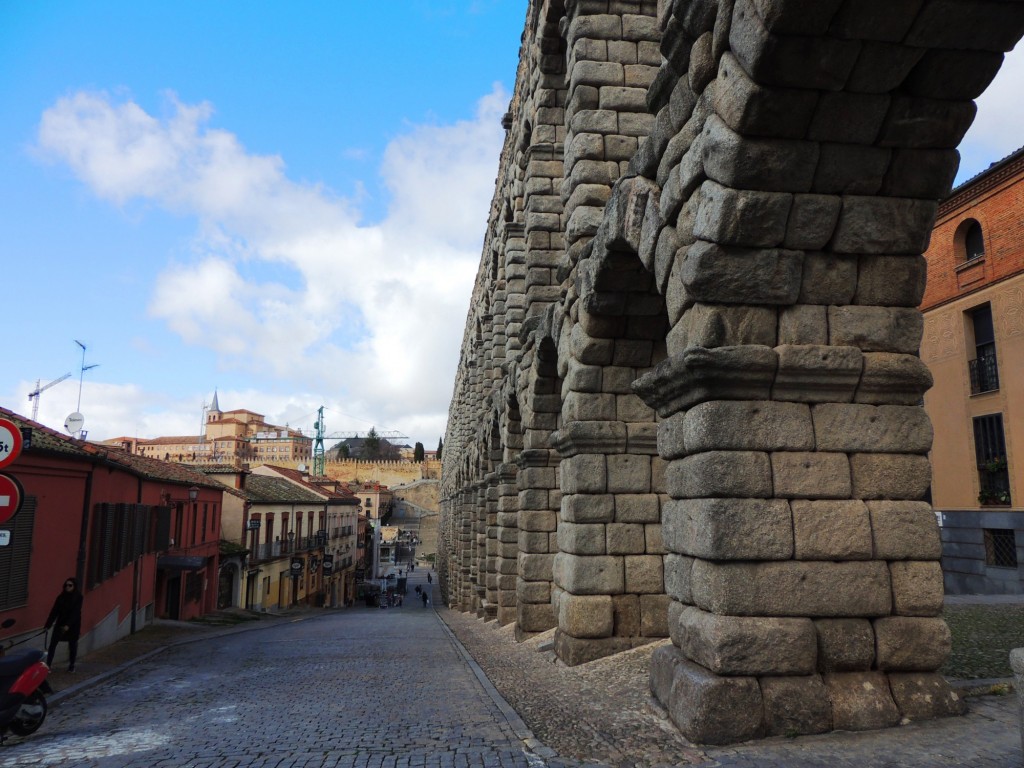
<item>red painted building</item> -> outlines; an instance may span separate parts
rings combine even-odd
[[[215,608],[222,487],[190,468],[130,455],[122,451],[73,439],[0,407],[0,416],[16,423],[26,439],[20,455],[2,471],[18,480],[25,492],[21,511],[0,526],[0,540],[10,539],[0,550],[0,620],[14,618],[16,624],[0,633],[0,640],[40,631],[65,578],[76,575],[84,593],[81,654],[143,628],[155,616],[188,619]]]

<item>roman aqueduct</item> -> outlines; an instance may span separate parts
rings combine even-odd
[[[514,628],[519,640],[553,629],[556,655],[572,666],[671,636],[652,658],[650,688],[687,738],[716,744],[768,735],[880,727],[959,712],[961,704],[937,672],[948,655],[938,532],[926,498],[932,429],[919,404],[931,378],[918,356],[926,246],[939,199],[949,193],[958,163],[957,146],[975,116],[974,104],[1024,31],[1024,1],[1004,0],[530,0],[483,251],[466,325],[443,453],[439,574],[447,604]]]

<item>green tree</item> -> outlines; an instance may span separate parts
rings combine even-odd
[[[421,462],[424,460],[425,452],[423,444],[420,442],[416,442],[414,448],[414,453],[413,458],[415,462]]]
[[[442,457],[443,447],[443,438],[439,438],[439,441],[436,454],[436,458],[440,461]]]
[[[366,459],[376,459],[380,458],[381,452],[381,439],[373,426],[371,428],[363,442],[362,451],[362,457]]]

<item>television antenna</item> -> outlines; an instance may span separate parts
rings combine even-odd
[[[75,412],[69,415],[65,422],[65,428],[68,432],[77,436],[82,434],[82,426],[84,426],[84,418],[80,411],[82,388],[85,371],[96,368],[100,364],[92,364],[87,366],[85,363],[86,345],[76,339],[75,342],[82,350],[82,358],[80,368],[80,379],[77,406]]]

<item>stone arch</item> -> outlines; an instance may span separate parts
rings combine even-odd
[[[523,445],[522,422],[516,395],[513,389],[504,396],[506,406],[503,410],[501,430],[504,446],[502,461],[497,468],[498,478],[497,509],[495,521],[495,556],[496,620],[503,626],[516,621],[518,558],[519,554],[518,531],[519,496],[517,483],[519,455]]]
[[[523,364],[529,365],[529,376],[523,378],[524,387],[519,394],[523,435],[523,448],[518,457],[518,510],[517,514],[518,548],[516,625],[515,637],[521,641],[550,629],[556,624],[551,600],[554,561],[557,550],[558,512],[560,501],[557,455],[553,445],[553,437],[559,428],[561,416],[561,384],[557,368],[557,349],[552,338],[542,329],[533,336],[524,354]]]
[[[661,505],[665,494],[663,464],[657,453],[657,413],[632,392],[632,383],[665,359],[668,324],[665,305],[652,272],[641,261],[637,252],[640,217],[626,225],[629,210],[643,211],[657,187],[634,178],[623,179],[615,186],[602,224],[576,267],[579,295],[567,298],[569,331],[562,426],[555,442],[560,453],[562,498],[554,597],[558,622],[555,649],[562,662],[576,665],[668,635],[661,534]]]

